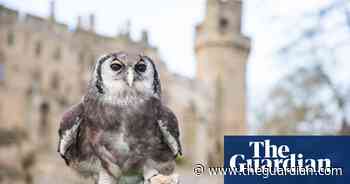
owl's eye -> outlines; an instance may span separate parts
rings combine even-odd
[[[117,63],[114,63],[110,65],[111,69],[114,71],[119,71],[122,67],[122,65]]]
[[[141,64],[137,64],[135,67],[135,70],[138,72],[145,72],[147,67],[144,63],[139,63]]]

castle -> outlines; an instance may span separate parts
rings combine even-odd
[[[196,28],[195,51],[197,59],[197,74],[195,78],[187,78],[170,72],[160,57],[156,48],[151,46],[148,41],[147,32],[143,32],[141,39],[136,41],[131,39],[127,31],[114,37],[101,36],[94,32],[94,15],[90,16],[90,23],[88,28],[83,28],[79,22],[74,30],[69,29],[67,25],[57,22],[55,18],[54,4],[51,4],[51,16],[47,19],[31,15],[23,15],[16,11],[0,5],[0,139],[0,168],[6,168],[0,170],[0,183],[32,184],[49,183],[87,183],[79,178],[65,165],[56,152],[57,146],[57,133],[60,117],[65,109],[80,100],[86,89],[92,66],[99,55],[122,50],[143,53],[151,57],[159,68],[164,91],[163,99],[176,114],[180,122],[181,136],[185,156],[182,163],[185,167],[199,161],[210,164],[217,164],[222,163],[223,147],[223,135],[246,133],[246,80],[246,64],[250,46],[250,40],[241,34],[241,22],[242,2],[238,0],[207,0],[206,17]]]

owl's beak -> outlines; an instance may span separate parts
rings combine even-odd
[[[132,87],[134,79],[134,71],[132,67],[130,67],[129,69],[128,67],[127,78],[127,82],[130,87]]]

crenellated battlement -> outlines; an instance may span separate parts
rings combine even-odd
[[[62,95],[66,89],[71,89],[73,85],[83,87],[83,82],[88,74],[88,69],[92,67],[98,57],[103,54],[123,50],[127,50],[157,56],[157,49],[149,45],[146,31],[140,40],[134,40],[130,38],[130,34],[124,31],[116,36],[108,36],[99,34],[94,31],[94,18],[90,14],[90,26],[86,28],[78,25],[74,28],[64,23],[59,22],[53,18],[51,13],[49,18],[42,17],[30,14],[25,14],[0,5],[0,52],[4,57],[0,62],[5,63],[6,76],[3,77],[3,86],[16,88],[21,90],[31,88],[33,77],[39,83],[34,85],[42,86],[41,90],[45,93],[52,93],[56,94],[58,90],[51,87],[60,82],[55,81],[60,76],[64,76],[66,71],[64,68],[69,68],[71,73],[78,72],[80,74],[76,79],[80,80],[78,83],[76,80],[74,85],[69,81],[65,81],[64,87],[60,88]],[[17,73],[22,70],[21,76],[29,75],[24,79],[19,80],[10,77],[18,76]],[[39,80],[34,76],[46,76]],[[19,81],[18,83],[11,83],[12,80]],[[76,93],[83,89],[77,88]],[[30,82],[21,82],[28,80]]]
[[[17,16],[19,12],[15,10],[8,8],[2,5],[0,5],[0,15],[3,16],[13,16],[13,15]]]
[[[15,10],[10,9],[2,5],[0,5],[0,23],[3,24],[15,23],[18,19],[19,12]]]
[[[11,29],[11,31],[15,32],[19,30],[26,31],[34,33],[40,32],[44,32],[46,36],[52,36],[53,38],[60,37],[65,37],[71,40],[82,38],[97,41],[97,42],[113,44],[114,41],[116,45],[119,45],[119,42],[123,42],[127,44],[139,45],[141,47],[152,47],[148,42],[147,32],[142,33],[143,35],[141,40],[134,40],[130,38],[130,34],[118,34],[115,36],[108,36],[99,34],[94,31],[95,17],[92,15],[89,16],[89,24],[90,24],[87,28],[80,25],[80,21],[78,21],[78,25],[74,27],[68,25],[57,21],[53,18],[49,17],[48,18],[42,17],[35,15],[29,14],[25,14],[21,15],[19,11],[0,5],[0,24],[8,26],[0,26],[0,30],[3,29]]]

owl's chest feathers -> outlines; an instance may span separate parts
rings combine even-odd
[[[103,125],[103,129],[110,130],[119,130],[122,125],[125,128],[127,128],[126,131],[130,128],[132,129],[141,126],[147,126],[150,122],[150,121],[156,117],[156,111],[153,106],[145,103],[140,103],[138,104],[132,104],[125,106],[126,105],[121,106],[117,105],[100,105],[97,110],[97,114],[99,117],[99,122]]]
[[[130,157],[134,157],[137,155],[142,155],[148,153],[148,149],[152,149],[152,145],[157,145],[160,141],[159,137],[161,137],[159,128],[158,128],[156,119],[157,117],[155,108],[157,107],[149,104],[143,104],[136,107],[124,107],[124,108],[109,106],[103,108],[100,113],[103,114],[105,126],[103,126],[102,141],[103,143],[109,151],[118,157],[118,161],[122,163]]]

